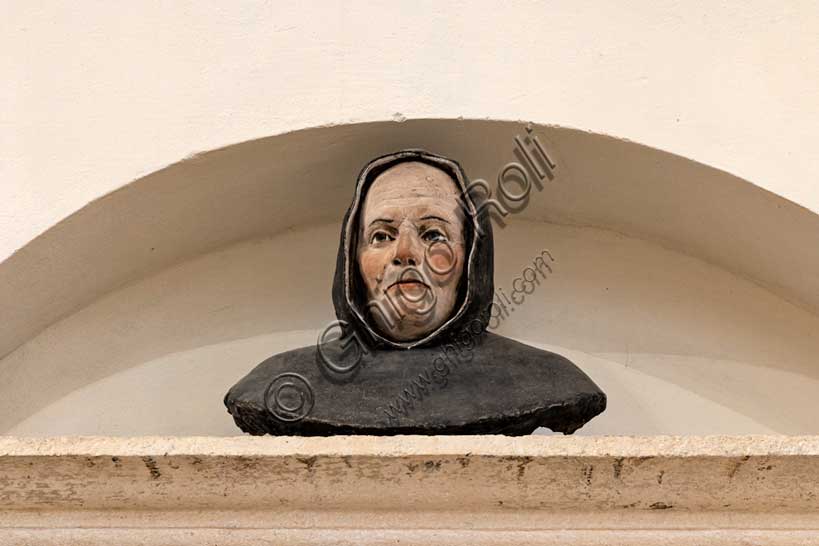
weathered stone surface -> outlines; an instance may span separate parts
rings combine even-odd
[[[386,544],[391,543],[588,545],[593,544],[703,544],[707,545],[772,544],[815,544],[819,542],[819,437],[554,437],[450,436],[340,437],[326,438],[271,437],[197,438],[0,438],[0,544],[33,544],[214,545],[287,543],[298,544]]]
[[[417,348],[410,351],[384,350],[365,354],[353,378],[334,376],[320,365],[316,347],[307,347],[270,357],[230,390],[225,400],[230,412],[241,429],[252,434],[307,435],[358,434],[383,435],[406,434],[530,434],[541,425],[569,435],[605,408],[606,397],[587,376],[565,358],[487,332],[478,337],[472,351],[445,350],[447,346]],[[291,423],[281,420],[270,409],[268,382],[283,372],[297,373],[306,380],[313,402],[312,410],[301,419]]]

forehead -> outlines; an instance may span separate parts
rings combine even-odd
[[[405,162],[394,166],[381,173],[374,181],[365,197],[364,203],[365,215],[368,209],[381,208],[388,206],[399,206],[403,207],[415,205],[426,206],[438,204],[446,208],[457,207],[460,193],[455,181],[444,171],[434,166],[419,162]]]

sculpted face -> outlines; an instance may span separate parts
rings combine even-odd
[[[394,341],[409,341],[419,339],[437,328],[451,316],[456,302],[458,284],[463,272],[465,249],[460,193],[454,180],[442,170],[422,162],[404,162],[391,167],[376,178],[365,197],[360,217],[357,253],[358,267],[367,292],[367,309],[383,334]]]

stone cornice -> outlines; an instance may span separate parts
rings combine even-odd
[[[0,544],[80,542],[84,543],[159,544],[173,536],[172,544],[255,544],[274,539],[296,543],[335,543],[380,544],[392,541],[491,544],[517,543],[560,544],[618,543],[665,544],[679,540],[707,544],[735,544],[747,539],[795,544],[819,540],[819,437],[750,436],[732,437],[424,437],[259,438],[0,438]]]

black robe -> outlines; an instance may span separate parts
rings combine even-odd
[[[265,360],[229,390],[223,401],[239,427],[250,434],[301,435],[361,434],[382,435],[405,434],[529,434],[541,425],[569,435],[605,409],[607,396],[567,358],[486,331],[494,295],[492,229],[483,192],[469,188],[465,173],[455,161],[418,150],[407,150],[372,160],[358,177],[353,201],[344,218],[332,294],[338,322],[325,329],[315,345],[282,353]],[[360,209],[369,186],[381,172],[402,161],[420,161],[434,165],[451,175],[460,188],[465,216],[466,261],[454,313],[445,323],[422,339],[397,343],[383,336],[366,312],[365,294],[355,260]]]

